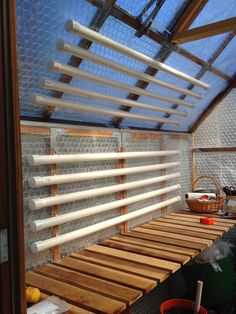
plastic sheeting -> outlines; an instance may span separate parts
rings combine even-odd
[[[31,232],[29,226],[30,222],[34,220],[47,218],[51,216],[51,212],[50,208],[44,208],[41,210],[31,211],[27,205],[30,198],[40,198],[52,195],[49,187],[43,187],[34,189],[29,186],[28,179],[32,176],[43,176],[50,175],[50,166],[44,165],[33,167],[28,165],[26,159],[26,155],[31,154],[47,155],[51,145],[57,154],[93,153],[108,152],[118,152],[122,146],[127,152],[134,151],[152,151],[161,149],[161,139],[155,132],[147,139],[147,133],[141,133],[138,137],[133,136],[129,131],[109,130],[112,136],[99,136],[99,132],[96,128],[97,136],[83,136],[76,133],[76,127],[72,135],[68,129],[58,128],[53,128],[50,135],[41,134],[43,135],[22,134],[23,173],[24,198],[25,239],[26,261],[26,268],[28,269],[47,262],[51,259],[51,252],[47,251],[36,254],[32,254],[29,248],[28,244],[33,241],[43,240],[50,237],[50,229],[46,229],[38,232]],[[171,156],[165,157],[168,162],[179,160],[182,163],[174,169],[166,169],[166,174],[180,171],[182,176],[168,182],[167,185],[177,184],[178,182],[182,186],[181,190],[168,194],[169,198],[177,195],[183,195],[190,190],[191,185],[189,173],[191,172],[191,142],[192,136],[188,135],[184,138],[179,138],[172,135],[164,135],[163,140],[166,150],[180,150],[181,154],[177,156]],[[81,239],[69,242],[61,246],[61,251],[63,255],[67,255],[73,252],[108,238],[119,232],[119,227],[113,227]],[[82,172],[111,169],[116,169],[118,166],[118,161],[97,161],[92,162],[61,164],[57,165],[57,174]],[[111,185],[118,184],[118,177],[106,178],[58,185],[58,194],[64,194],[72,192],[92,189]],[[59,206],[59,214],[63,214],[101,204],[107,203],[118,199],[118,193],[113,193],[64,204]],[[65,224],[59,226],[59,234],[65,233],[85,227],[111,218],[120,214],[118,208],[113,210]],[[157,158],[151,158],[133,159],[127,160],[127,167],[145,165],[162,162],[158,156]],[[143,202],[141,201],[128,206],[128,211],[132,211],[159,202],[162,198],[156,197]],[[130,223],[131,227],[160,216],[162,211],[158,209],[157,211],[134,220]],[[146,179],[151,177],[160,176],[160,171],[137,174],[127,176],[128,182],[140,179]],[[128,192],[129,196],[161,188],[161,184],[156,184],[137,189]],[[170,211],[174,208],[184,206],[184,199],[183,204],[179,203],[170,207]]]
[[[170,30],[170,28],[175,21],[176,17],[183,6],[188,1],[184,0],[180,0],[176,1],[170,0],[169,1],[165,1],[158,13],[152,25],[152,28],[159,32],[168,34]],[[150,1],[148,0],[131,1],[129,0],[117,0],[116,5],[127,11],[131,14],[135,16],[138,16],[142,11],[145,7],[145,5]],[[154,7],[153,5],[149,10],[148,9],[143,17],[142,21],[145,21],[147,17],[150,13]]]
[[[81,39],[65,32],[64,27],[64,23],[70,18],[79,18],[82,24],[88,26],[97,9],[86,1],[80,0],[74,0],[66,1],[66,11],[65,8],[65,0],[59,0],[41,1],[35,0],[16,0],[17,10],[17,38],[19,62],[18,66],[19,70],[19,82],[20,96],[21,114],[29,116],[43,117],[43,107],[32,105],[29,101],[30,94],[34,93],[49,94],[49,91],[43,92],[38,86],[39,78],[46,76],[57,80],[59,74],[47,73],[47,63],[49,59],[55,58],[60,61],[67,62],[69,57],[56,51],[56,41],[62,37],[77,45]]]
[[[195,86],[193,89],[194,92],[201,92],[203,96],[204,97],[200,100],[195,100],[196,108],[193,109],[180,106],[178,108],[179,110],[184,109],[188,113],[188,117],[181,117],[179,118],[180,122],[180,126],[172,126],[171,128],[167,125],[163,125],[163,129],[168,130],[177,130],[181,131],[188,130],[201,114],[204,110],[209,104],[221,91],[225,89],[228,83],[222,79],[208,71],[202,76],[201,80],[205,82],[210,84],[212,87],[211,89],[207,91]],[[185,100],[187,101],[191,99],[190,97],[186,97]],[[178,117],[173,115],[171,118],[176,118]]]

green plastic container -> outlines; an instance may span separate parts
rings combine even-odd
[[[196,289],[196,284],[197,280],[203,281],[202,304],[206,306],[213,306],[222,305],[226,304],[232,300],[234,296],[234,278],[233,259],[231,255],[217,261],[217,265],[218,264],[222,271],[215,271],[213,267],[210,263],[202,264],[189,264],[184,266],[184,274],[186,282],[189,288],[190,297],[194,298],[194,294]]]

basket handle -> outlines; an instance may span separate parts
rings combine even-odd
[[[216,188],[217,192],[217,193],[215,194],[220,195],[221,187],[219,183],[218,183],[216,179],[210,176],[200,176],[193,182],[192,187],[192,191],[194,191],[195,186],[198,180],[199,181],[201,179],[209,179],[211,182],[212,180],[212,182]]]

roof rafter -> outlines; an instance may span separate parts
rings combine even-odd
[[[176,24],[173,25],[172,30],[176,30],[180,27],[179,20],[182,19],[182,23],[184,23],[186,27],[193,22],[197,15],[197,11],[199,13],[201,8],[202,8],[207,1],[205,0],[199,0],[195,1],[188,1],[184,7],[183,6],[182,11],[179,15],[179,19],[178,17]],[[155,58],[163,62],[168,58],[173,50],[173,46],[167,45],[167,48],[164,44],[162,48]],[[141,81],[139,80],[136,85],[136,86],[141,88],[146,89],[149,84],[148,82]],[[155,76],[158,71],[158,70],[151,68],[153,67],[148,67],[145,73],[146,73],[150,75]],[[122,122],[125,118],[115,118],[113,124],[115,127],[119,127]],[[130,93],[127,98],[130,99],[135,100],[137,101],[140,97],[141,96]],[[121,105],[120,110],[126,111],[130,111],[133,107],[126,106],[122,106]],[[194,12],[191,15],[190,12]],[[190,14],[190,17],[186,16]]]
[[[181,15],[177,20],[177,21],[172,29],[172,33],[171,37],[172,37],[176,34],[185,30],[187,30],[195,19],[206,4],[209,1],[207,0],[190,0],[188,1],[189,3],[188,4]]]
[[[209,65],[213,64],[215,61],[223,51],[227,45],[231,42],[235,35],[235,33],[234,33],[229,34],[229,35],[221,46],[212,56],[208,61]],[[196,76],[197,79],[200,79],[208,70],[207,68],[203,68]],[[156,128],[159,130],[162,128],[163,124],[164,123],[158,123]],[[188,89],[192,90],[194,86],[195,85],[190,84],[188,88]],[[179,106],[176,104],[175,104],[170,108],[175,109]],[[182,95],[181,94],[180,99],[185,99],[186,97],[186,95]],[[168,118],[172,115],[168,114],[165,114],[164,118]],[[229,82],[229,85],[232,81],[232,77]]]
[[[104,6],[98,8],[89,26],[92,29],[98,31],[102,26],[109,15],[110,10],[112,6],[115,2],[117,0],[106,0],[106,2],[104,2]],[[83,59],[81,59],[77,57],[71,56],[69,59],[67,64],[74,67],[79,67]],[[92,41],[85,39],[81,39],[81,40],[77,46],[86,50],[89,50],[92,44]],[[55,110],[55,106],[47,106],[47,107],[44,114],[44,120],[49,121],[52,115]],[[73,77],[68,75],[62,74],[57,81],[69,84]],[[52,96],[56,98],[62,98],[62,97],[64,93],[59,91],[53,91],[53,95]]]
[[[183,31],[174,35],[171,41],[177,44],[189,42],[209,37],[225,33],[227,32],[236,31],[236,17],[232,18],[213,23]]]

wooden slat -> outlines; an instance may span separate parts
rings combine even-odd
[[[159,221],[164,222],[172,223],[176,223],[180,225],[181,226],[186,226],[184,225],[190,226],[197,227],[201,226],[201,228],[204,228],[212,230],[217,230],[222,231],[222,235],[225,232],[229,231],[230,229],[231,228],[219,225],[204,225],[199,222],[185,220],[177,217],[175,219],[174,215],[173,217],[169,216],[171,217],[160,218]]]
[[[88,261],[95,264],[126,272],[138,276],[162,282],[169,277],[169,271],[164,270],[153,267],[146,265],[139,264],[135,262],[131,261],[125,261],[116,257],[108,256],[94,252],[84,251],[79,251],[81,252],[71,254],[71,257],[84,260],[84,261]]]
[[[65,268],[50,264],[47,264],[36,269],[36,272],[51,278],[85,289],[96,293],[125,303],[128,305],[132,304],[138,299],[142,296],[142,292],[120,285],[91,276],[79,273],[80,272],[70,270]]]
[[[177,229],[172,227],[162,226],[157,226],[153,224],[146,224],[142,226],[142,227],[150,229],[163,231],[180,234],[180,235],[184,235],[196,237],[206,239],[215,240],[220,237],[217,235],[215,235],[193,231],[189,230],[187,230],[183,227],[182,229]]]
[[[187,241],[191,241],[191,242],[203,244],[207,246],[211,245],[213,242],[213,241],[205,239],[182,235],[170,232],[167,232],[155,230],[147,229],[141,226],[134,229],[133,230],[135,231],[142,232],[150,234],[163,236],[169,238],[177,239]]]
[[[191,258],[188,256],[166,251],[164,251],[157,249],[144,247],[139,244],[124,243],[111,240],[106,240],[102,242],[102,245],[114,248],[121,249],[122,251],[126,251],[141,254],[147,256],[156,257],[162,259],[180,263],[184,264],[188,262]]]
[[[68,305],[70,309],[64,313],[67,314],[92,314],[96,312],[92,312],[78,307],[71,304],[67,301]],[[44,300],[50,297],[51,295],[49,293],[47,294],[41,292],[40,296],[40,300]]]
[[[102,313],[118,313],[123,311],[126,307],[125,303],[120,302],[116,300],[108,298],[86,290],[46,277],[29,271],[26,275],[26,284],[37,287],[44,292],[48,292],[52,293],[77,306],[81,306],[86,309],[90,310],[94,310],[98,311]]]
[[[88,262],[82,261],[67,257],[55,263],[58,265],[64,266],[74,270],[77,270],[88,275],[92,275],[102,279],[108,280],[112,282],[120,284],[140,290],[144,292],[147,292],[151,290],[158,284],[154,281],[136,276],[131,274],[128,274],[124,272],[112,269],[102,266],[93,264]]]
[[[181,264],[167,261],[156,258],[149,257],[138,254],[127,252],[121,251],[123,250],[114,249],[97,245],[95,245],[85,249],[90,251],[97,252],[107,255],[115,256],[120,258],[124,260],[128,260],[135,261],[141,264],[153,266],[167,270],[171,272],[174,272],[178,270],[181,266]]]
[[[179,225],[179,223],[175,221],[172,223],[171,221],[170,223],[166,222],[161,222],[163,221],[155,220],[157,221],[152,221],[148,224],[154,224],[152,225],[160,226],[169,227],[177,229],[183,229],[193,231],[197,231],[197,232],[206,234],[206,233],[214,235],[221,236],[222,235],[222,231],[209,229],[203,228],[202,229],[202,224],[198,227],[189,226],[187,225],[183,227],[183,225]]]
[[[204,215],[194,217],[194,215],[192,216],[184,214],[174,213],[169,216],[174,217],[180,217],[182,219],[189,219],[189,221],[200,221],[200,218],[204,217]],[[235,223],[234,224],[233,220],[228,220],[214,217],[215,221],[215,225],[216,224],[228,227],[234,227]]]
[[[65,128],[66,133],[71,136],[82,137],[112,137],[112,134],[114,134],[110,131],[98,130],[94,131],[96,130],[83,129],[67,128],[66,130]]]
[[[47,127],[35,126],[21,125],[20,130],[21,130],[21,134],[29,134],[45,136],[45,135],[50,136],[51,134],[51,129]]]
[[[234,146],[230,147],[217,147],[201,148],[192,148],[192,152],[236,152],[236,147]]]
[[[135,132],[131,134],[132,138],[135,139],[161,139],[162,137],[162,135],[161,134],[147,133],[146,133]]]
[[[222,34],[227,32],[236,31],[236,17],[232,17],[232,18],[227,19],[217,22],[190,29],[178,33],[174,35],[171,41],[177,44],[189,42],[200,39],[217,35]]]
[[[209,216],[213,216],[215,220],[215,221],[220,222],[222,222],[226,224],[230,224],[230,225],[234,226],[236,225],[236,221],[235,219],[231,219],[226,217],[227,218],[223,218],[217,217],[218,216],[213,213],[211,215],[210,213]],[[186,210],[184,211],[177,211],[173,214],[176,214],[181,215],[179,214],[187,215],[187,216],[191,215],[191,217],[197,216],[195,217],[198,218],[202,217],[209,214],[207,214],[204,213],[204,215],[199,213],[195,213],[188,211],[186,214]]]
[[[132,231],[126,233],[126,236],[130,236],[138,238],[145,239],[158,242],[159,243],[164,243],[176,245],[183,247],[197,249],[201,251],[207,247],[204,244],[196,243],[189,241],[184,241],[176,239],[164,237],[165,236],[159,236],[144,232],[145,229],[142,229],[142,232]]]
[[[199,251],[194,249],[184,248],[179,246],[167,244],[160,243],[152,241],[142,239],[134,238],[124,235],[120,235],[122,236],[116,236],[111,238],[112,240],[121,242],[130,243],[139,244],[145,247],[155,248],[160,249],[164,251],[174,252],[180,254],[187,255],[191,257],[193,257],[200,253],[199,252]]]

